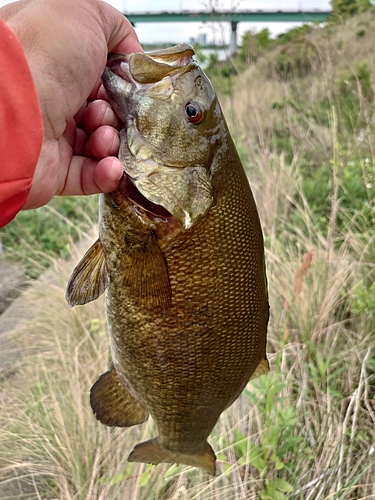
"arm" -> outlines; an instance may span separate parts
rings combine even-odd
[[[10,222],[25,203],[32,184],[35,167],[37,163],[43,140],[43,122],[36,91],[23,49],[16,36],[0,19],[0,86],[0,218],[0,227]]]
[[[44,134],[36,165],[31,188],[23,208],[34,208],[45,204],[55,195],[67,195],[88,194],[112,191],[117,187],[123,172],[121,162],[111,155],[117,154],[119,141],[116,129],[116,117],[106,101],[96,101],[102,72],[105,66],[108,52],[121,53],[142,51],[132,26],[122,14],[101,0],[21,0],[0,9],[0,15],[16,35],[23,49],[37,94],[43,123]],[[5,168],[2,164],[3,153],[0,148],[1,169]],[[8,149],[8,144],[2,144],[2,148]],[[18,80],[23,77],[17,73]]]

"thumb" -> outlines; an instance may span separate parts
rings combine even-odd
[[[100,1],[101,6],[100,7],[103,25],[103,32],[106,38],[108,48],[108,52],[121,54],[123,53],[128,54],[134,52],[143,52],[143,51],[133,27],[129,20],[120,12],[103,1]]]

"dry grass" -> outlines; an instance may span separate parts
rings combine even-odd
[[[127,430],[106,428],[94,420],[88,401],[89,387],[110,364],[103,300],[70,310],[64,301],[64,289],[72,264],[59,262],[52,273],[27,293],[28,315],[31,319],[16,334],[19,345],[23,345],[23,357],[17,369],[18,376],[3,385],[3,409],[0,416],[0,454],[4,477],[9,477],[12,470],[22,468],[28,478],[33,480],[41,498],[78,499],[232,499],[256,499],[281,478],[290,489],[283,493],[285,498],[318,499],[371,498],[375,493],[373,482],[375,467],[373,451],[375,415],[372,374],[369,363],[372,357],[373,333],[362,316],[363,329],[354,321],[338,320],[338,311],[343,310],[350,291],[363,271],[362,264],[349,257],[346,249],[339,249],[328,262],[326,248],[305,240],[301,246],[315,249],[304,262],[302,252],[282,247],[276,242],[267,252],[270,297],[272,313],[269,335],[269,349],[273,372],[251,384],[238,401],[223,415],[213,433],[211,441],[219,456],[219,476],[212,478],[196,469],[166,465],[154,467],[126,462],[127,455],[136,443],[154,434],[153,423]]]
[[[264,228],[271,309],[268,350],[273,372],[248,385],[242,396],[222,416],[211,436],[211,442],[219,457],[219,474],[213,478],[196,469],[172,465],[151,466],[127,463],[126,457],[134,445],[155,432],[151,421],[131,429],[109,429],[96,422],[89,405],[88,395],[91,385],[110,363],[103,300],[70,310],[64,301],[64,289],[73,264],[58,261],[50,274],[27,292],[25,317],[31,318],[14,335],[23,350],[16,376],[4,382],[0,418],[0,461],[3,477],[9,479],[15,469],[24,471],[25,479],[33,482],[36,498],[95,500],[99,499],[160,500],[174,499],[199,500],[225,499],[232,500],[278,499],[324,500],[369,499],[375,497],[374,310],[356,307],[358,283],[374,282],[374,232],[359,216],[347,217],[344,228],[338,221],[343,212],[339,195],[351,151],[363,156],[363,143],[353,137],[345,154],[338,148],[337,129],[332,111],[331,121],[320,124],[305,117],[289,104],[281,114],[271,103],[295,96],[296,89],[309,108],[323,93],[335,97],[330,78],[339,73],[337,39],[351,36],[348,29],[331,37],[312,39],[323,62],[321,75],[311,74],[307,80],[294,82],[293,93],[290,84],[267,80],[260,64],[241,76],[235,96],[222,102],[251,179]],[[304,192],[304,160],[314,153],[332,166],[331,189],[325,231],[321,230]],[[272,144],[275,130],[282,123],[293,145],[291,159]],[[367,139],[367,154],[372,157],[371,120],[363,132]],[[364,45],[360,50],[370,52],[371,46]]]

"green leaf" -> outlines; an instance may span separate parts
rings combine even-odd
[[[236,441],[234,444],[234,448],[237,453],[241,456],[246,454],[248,446],[248,439],[241,431],[237,430],[235,432],[235,437]]]
[[[272,483],[273,486],[278,490],[285,493],[288,492],[293,492],[294,490],[293,486],[288,482],[285,480],[281,478],[276,478]]]
[[[260,495],[261,500],[288,500],[288,497],[283,493],[280,491],[276,489],[271,485],[267,485],[265,489]]]
[[[146,486],[148,484],[150,477],[151,472],[149,471],[144,471],[139,478],[138,483],[139,486],[142,487]]]
[[[164,479],[165,479],[175,474],[177,471],[179,467],[177,464],[173,464],[164,474]]]
[[[258,456],[252,457],[249,459],[249,463],[254,467],[260,472],[264,470],[266,466],[266,462],[262,456],[260,455],[256,455]]]
[[[114,477],[110,479],[104,477],[100,479],[102,484],[106,484],[115,485],[125,480],[127,476],[127,475],[123,473],[121,473],[114,476]]]
[[[235,437],[236,441],[240,441],[244,439],[246,439],[246,438],[245,434],[241,431],[237,429],[235,431]]]
[[[284,462],[276,455],[274,453],[272,456],[272,460],[274,461],[276,470],[280,470],[284,468],[285,466]]]
[[[231,467],[232,469],[232,464],[228,462],[224,463],[224,472],[227,476],[228,475],[230,474]]]

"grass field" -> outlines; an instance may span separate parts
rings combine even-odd
[[[372,11],[337,27],[315,30],[260,57],[250,68],[235,77],[219,78],[220,68],[213,74],[230,127],[253,187],[264,229],[271,311],[267,348],[272,372],[252,382],[230,409],[223,413],[209,440],[218,455],[219,474],[215,477],[186,466],[129,464],[126,460],[133,445],[154,434],[152,421],[128,430],[106,428],[94,420],[87,397],[92,383],[109,367],[109,352],[103,300],[70,310],[64,300],[64,289],[74,262],[57,261],[50,277],[39,281],[26,295],[30,320],[14,334],[24,352],[17,368],[18,375],[3,382],[3,400],[0,415],[0,463],[5,480],[16,467],[25,471],[25,479],[35,484],[35,498],[51,499],[208,500],[218,499],[239,500],[361,500],[375,498],[375,260],[374,229],[375,143],[374,124],[375,62],[374,22]],[[308,47],[302,67],[300,45]]]

